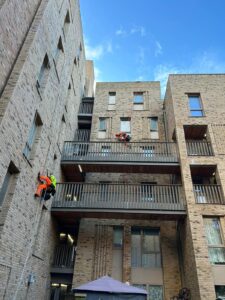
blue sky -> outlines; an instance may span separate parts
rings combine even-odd
[[[86,52],[86,58],[94,60],[96,81],[142,81],[160,80],[163,91],[169,73],[225,73],[225,0],[110,0],[80,0],[80,4]]]

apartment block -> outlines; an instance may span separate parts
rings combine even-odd
[[[164,102],[160,98],[160,82],[107,82],[97,83],[94,101],[90,99],[83,112],[79,111],[78,120],[80,127],[73,141],[64,143],[61,165],[65,175],[66,182],[58,185],[58,193],[53,201],[52,214],[59,223],[76,229],[76,251],[73,275],[73,287],[77,286],[105,275],[109,275],[116,279],[148,290],[148,299],[177,299],[179,294],[186,294],[185,299],[213,299],[224,295],[225,279],[224,209],[223,148],[223,122],[225,75],[169,75]],[[130,136],[129,141],[121,140],[117,135],[122,132]]]

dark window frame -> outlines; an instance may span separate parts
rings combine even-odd
[[[188,102],[189,106],[190,117],[195,117],[199,118],[200,117],[204,117],[205,115],[202,101],[200,93],[189,93],[187,94],[188,98]],[[192,98],[198,98],[199,102],[199,108],[193,109],[192,107],[191,109],[190,100]],[[193,115],[194,112],[199,112],[202,114],[200,115]]]

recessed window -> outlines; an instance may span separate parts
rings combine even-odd
[[[40,127],[42,124],[42,122],[39,115],[36,113],[35,117],[30,130],[27,142],[26,143],[25,147],[23,151],[23,155],[28,159],[30,158],[32,149],[36,138],[38,138],[39,131]]]
[[[106,118],[99,118],[99,131],[106,131]]]
[[[121,249],[123,245],[123,228],[119,226],[115,226],[113,229],[113,248]]]
[[[221,232],[221,228],[219,218],[204,218],[204,221],[206,236],[208,244],[208,248],[210,261],[213,264],[225,264],[225,247]]]
[[[134,92],[133,95],[134,95],[133,99],[133,103],[136,104],[143,104],[144,102],[143,92]]]
[[[65,39],[66,37],[68,32],[70,21],[70,15],[69,10],[68,10],[64,20],[63,30],[64,34]]]
[[[150,120],[150,131],[153,132],[157,132],[158,130],[158,117],[151,117]]]
[[[49,72],[48,72],[50,68],[50,65],[48,55],[46,54],[44,58],[43,62],[41,66],[41,68],[38,75],[37,82],[37,87],[39,88],[44,87],[45,84],[47,79],[47,76]]]
[[[11,186],[14,190],[15,184],[15,180],[12,179],[15,179],[15,174],[19,172],[18,170],[12,162],[9,165],[7,172],[5,176],[2,184],[0,188],[0,205],[1,207],[3,203],[9,193],[12,193]]]
[[[54,57],[55,61],[57,61],[61,53],[62,55],[64,51],[64,50],[62,41],[61,36],[58,41],[57,47],[55,53]]]
[[[161,268],[161,255],[160,246],[159,231],[158,229],[136,228],[132,228],[131,237],[131,264],[132,268],[139,268],[137,267],[146,268]]]
[[[130,122],[131,124],[130,118],[121,118],[120,121],[120,131],[123,132],[130,133],[131,131],[131,127]]]
[[[200,117],[204,116],[203,108],[202,106],[202,102],[200,96],[201,95],[188,95],[189,102],[190,116],[195,117]]]
[[[111,105],[115,105],[116,101],[116,92],[109,92],[109,100],[108,104]]]

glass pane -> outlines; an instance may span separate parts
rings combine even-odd
[[[134,95],[134,104],[142,104],[143,102],[143,95]]]
[[[224,264],[225,262],[225,248],[211,248],[210,246],[209,250],[210,262],[213,263],[220,264]]]
[[[132,231],[131,244],[131,266],[134,267],[141,267],[141,235],[137,234],[133,234],[133,232]]]
[[[201,104],[200,100],[198,96],[189,96],[189,106],[191,110],[200,110],[201,108]]]
[[[191,116],[200,117],[204,116],[203,115],[203,111],[201,110],[193,110],[190,112]]]
[[[130,121],[121,121],[121,126],[120,130],[123,132],[131,133],[130,132]]]
[[[209,218],[205,218],[204,221],[206,233],[207,240],[209,245],[222,245],[222,242],[220,230],[220,225],[219,220],[215,218],[213,219]]]
[[[109,95],[109,104],[115,104],[116,98],[116,96],[114,95]]]
[[[105,131],[106,129],[106,122],[105,118],[100,118],[99,121],[99,130]]]
[[[115,227],[113,230],[113,246],[119,248],[121,248],[123,244],[123,229],[120,227]]]
[[[2,186],[0,190],[0,204],[1,206],[3,202],[8,188],[11,176],[11,175],[8,170],[7,172],[3,182]]]
[[[162,286],[149,286],[148,290],[149,296],[148,300],[149,299],[150,300],[163,300],[163,291]]]
[[[215,286],[216,295],[217,297],[221,296],[225,297],[225,286],[221,286],[217,285],[219,286]]]
[[[155,118],[150,118],[150,130],[153,131],[158,131],[158,118],[154,117]]]

